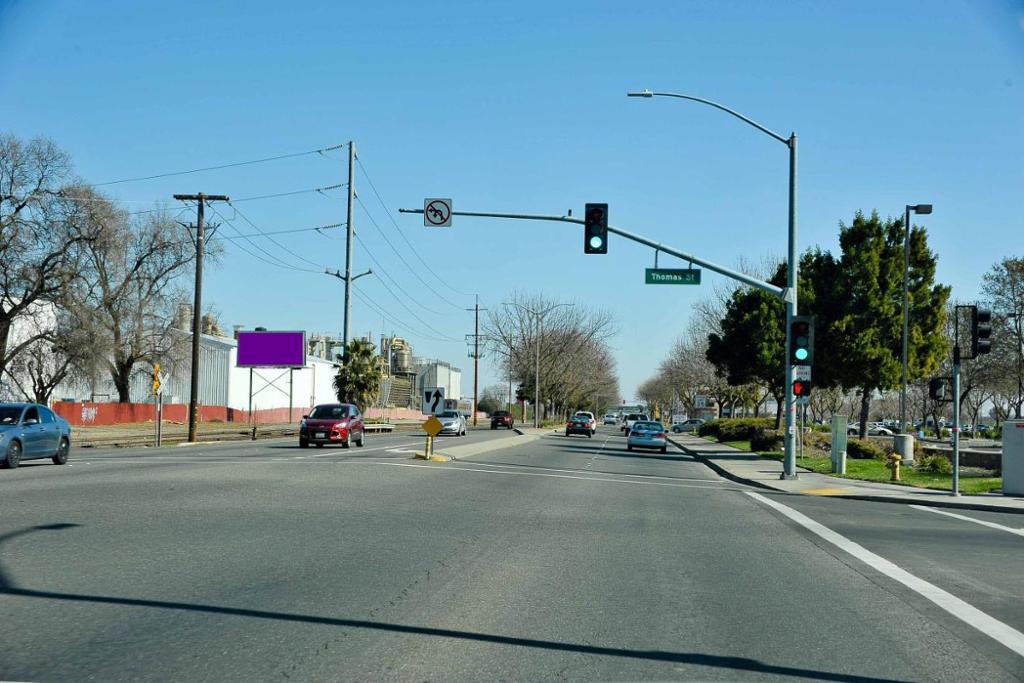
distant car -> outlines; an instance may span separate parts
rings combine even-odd
[[[467,422],[465,416],[459,411],[453,409],[451,410],[446,410],[437,416],[438,420],[442,423],[441,435],[450,434],[457,436],[464,436],[467,431]]]
[[[508,429],[513,429],[513,424],[514,420],[510,411],[495,411],[491,416],[491,429],[494,430],[500,427],[504,427]]]
[[[71,428],[68,422],[45,406],[29,403],[0,403],[0,467],[7,469],[14,469],[24,460],[50,458],[54,464],[63,465],[68,461],[71,441]]]
[[[625,419],[620,429],[628,436],[630,430],[633,424],[639,421],[648,421],[651,419],[645,414],[634,413],[630,414],[627,414]]]
[[[679,423],[674,423],[672,426],[672,432],[676,433],[691,432],[697,431],[705,422],[705,420],[698,418],[692,418]]]
[[[322,447],[328,444],[339,444],[344,448],[349,448],[353,442],[359,447],[364,446],[364,426],[362,414],[354,404],[318,404],[308,415],[304,415],[299,427],[299,447],[306,448],[311,444]]]
[[[627,450],[631,451],[635,448],[659,449],[661,453],[667,453],[667,436],[665,428],[660,422],[645,420],[638,420],[632,426],[627,437]]]
[[[596,419],[593,413],[588,411],[577,411],[573,417],[585,417],[587,420],[588,426],[592,434],[596,432]]]
[[[577,414],[570,418],[566,423],[565,432],[566,437],[576,434],[581,434],[591,438],[594,433],[591,420],[584,415]]]
[[[603,418],[603,425],[613,425],[617,424],[617,416],[614,414],[605,414]]]

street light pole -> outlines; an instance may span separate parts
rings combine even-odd
[[[909,318],[909,300],[910,236],[911,232],[910,219],[911,211],[923,215],[932,213],[932,204],[920,204],[916,205],[905,205],[905,215],[904,226],[905,230],[902,314],[903,318],[901,365],[902,371],[900,402],[900,434],[907,434],[907,418],[906,414],[907,400],[908,368]]]
[[[785,416],[786,426],[784,438],[785,452],[781,479],[796,479],[795,424],[795,402],[793,392],[793,370],[790,362],[792,322],[798,311],[798,294],[797,227],[797,136],[794,131],[788,139],[780,135],[737,112],[721,104],[699,97],[675,93],[645,91],[626,93],[631,97],[671,97],[698,102],[726,112],[786,145],[789,149],[789,192],[787,288],[785,294],[786,314],[785,373]]]

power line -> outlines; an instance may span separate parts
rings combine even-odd
[[[442,314],[427,307],[416,301],[415,297],[411,294],[392,276],[361,239],[358,234],[354,235],[356,240],[364,249],[369,257],[387,279],[403,294],[409,299],[413,301],[425,311],[433,315],[438,316]]]
[[[164,173],[146,176],[128,178],[92,184],[96,186],[103,186],[183,175],[213,170],[217,170],[280,160],[316,154],[321,154],[342,148],[345,144],[340,144],[329,147],[306,151],[263,158],[180,171]]]
[[[240,237],[244,238],[251,246],[267,255],[272,260],[262,257],[247,248],[238,242],[233,242],[233,246],[237,247],[246,253],[261,261],[282,269],[305,272],[319,272],[312,269],[296,266],[288,263],[279,257],[265,249],[250,238],[246,236],[226,217],[211,205],[211,208],[218,217]],[[221,235],[222,240],[230,237]]]
[[[266,237],[271,235],[290,234],[303,232],[318,231],[343,227],[344,223],[333,224],[315,227],[291,229],[275,231],[270,231],[253,234],[241,234],[235,237],[225,238],[226,239],[248,238],[255,237]]]
[[[245,222],[262,235],[267,237],[271,242],[298,259],[317,267],[318,271],[327,268],[323,265],[310,260],[291,250],[273,238],[269,236],[258,226],[254,223],[242,212],[237,209],[231,201],[227,202]]]
[[[432,326],[424,320],[400,297],[391,289],[383,279],[378,281],[400,305],[421,324],[439,336],[444,337],[444,333]],[[358,236],[356,234],[356,238],[374,263],[378,265],[381,270],[395,285],[404,294],[411,299],[412,297],[391,277]],[[449,337],[445,337],[450,341],[459,341],[459,340]]]
[[[367,172],[360,159],[357,158],[357,163],[375,195],[399,234],[420,262],[435,278],[449,289],[457,294],[464,296],[473,296],[473,295],[454,288],[445,280],[438,275],[423,259],[415,248],[408,239],[384,201]]]
[[[356,198],[357,202],[371,223],[380,234],[391,249],[398,257],[410,272],[431,292],[439,299],[455,309],[461,310],[461,307],[448,301],[446,297],[442,295],[421,277],[406,260],[380,227],[358,196]]]
[[[342,188],[348,185],[344,183],[321,187],[271,194],[235,199],[231,200],[236,203],[241,202],[260,200],[311,193],[319,193],[323,194],[327,191]]]
[[[450,338],[444,337],[437,337],[422,333],[419,329],[406,323],[379,306],[370,299],[362,295],[359,290],[353,287],[353,294],[361,301],[375,310],[378,314],[394,323],[401,329],[409,330],[412,333],[405,335],[411,337],[418,337],[424,339],[443,342],[456,341]]]

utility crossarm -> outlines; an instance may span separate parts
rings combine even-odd
[[[630,240],[686,261],[697,264],[725,276],[770,293],[784,300],[787,300],[787,290],[783,288],[731,269],[699,258],[682,251],[625,230],[609,225],[608,231]],[[451,211],[452,216],[483,217],[572,223],[582,225],[586,224],[583,219],[567,216],[530,214],[459,211]],[[399,213],[424,214],[423,209],[408,209],[400,208]]]

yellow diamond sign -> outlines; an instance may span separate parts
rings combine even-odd
[[[422,427],[427,434],[431,437],[435,437],[443,428],[442,424],[436,417],[432,416],[423,423]]]

